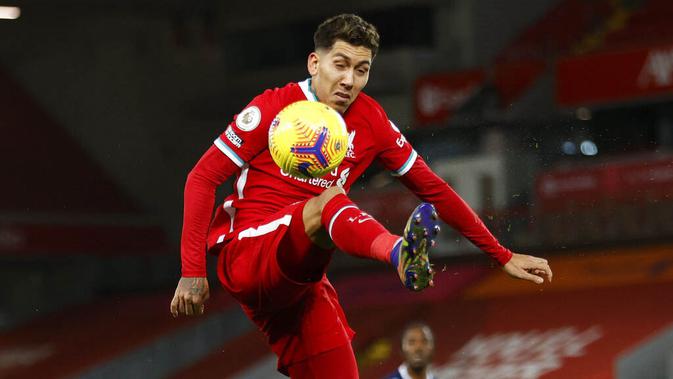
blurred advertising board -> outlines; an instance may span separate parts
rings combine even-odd
[[[415,84],[414,100],[415,108],[416,120],[419,125],[445,122],[483,86],[485,78],[485,72],[481,69],[469,70],[434,74],[423,76],[418,78]]]
[[[546,68],[546,62],[539,60],[525,60],[521,61],[498,63],[494,69],[494,83],[498,93],[501,107],[506,108],[527,90],[540,76]]]
[[[670,197],[673,186],[673,157],[656,157],[646,160],[630,161],[609,163],[588,167],[576,167],[550,170],[539,175],[536,182],[537,205],[546,210],[555,210],[565,208],[570,205],[588,204],[601,200],[642,200],[661,199]]]
[[[673,45],[661,45],[663,46],[636,49],[627,51],[608,52],[564,58],[559,61],[556,70],[557,88],[556,97],[559,104],[565,106],[574,106],[615,102],[665,95],[673,95]]]
[[[673,283],[673,245],[658,245],[643,247],[597,250],[585,255],[580,249],[573,254],[565,256],[556,256],[549,259],[554,272],[553,282],[542,287],[532,286],[528,283],[523,281],[513,281],[509,277],[495,273],[466,291],[466,298],[489,298],[518,295],[540,295],[541,288],[547,293],[579,290],[584,289],[642,285],[661,283]]]
[[[673,278],[671,245],[653,247],[598,251],[587,254],[579,250],[565,256],[551,256],[550,262],[555,271],[553,283],[539,286],[509,278],[497,269],[465,290],[463,297],[430,302],[411,310],[409,306],[350,310],[349,321],[359,333],[354,341],[361,365],[361,378],[379,378],[399,365],[399,333],[410,318],[424,320],[434,330],[436,347],[433,369],[436,378],[526,378],[530,379],[615,378],[616,364],[622,356],[643,343],[669,330],[673,317]],[[452,279],[449,275],[440,272],[435,279],[436,283]]]

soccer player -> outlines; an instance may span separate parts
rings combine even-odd
[[[430,379],[434,378],[429,366],[431,363],[435,349],[433,333],[429,326],[423,323],[417,322],[409,325],[403,330],[401,342],[401,348],[404,361],[395,372],[387,376],[386,379]]]
[[[349,327],[335,291],[324,274],[335,247],[351,255],[382,261],[395,267],[403,285],[412,290],[421,290],[432,284],[433,273],[428,262],[428,255],[438,231],[437,216],[449,224],[497,261],[509,275],[539,283],[553,276],[546,260],[514,253],[500,245],[469,206],[440,178],[429,169],[375,100],[361,91],[367,83],[372,63],[379,46],[379,36],[374,26],[353,14],[342,14],[323,21],[314,34],[315,50],[308,55],[307,66],[310,77],[306,80],[266,91],[254,98],[233,120],[191,171],[186,181],[181,253],[183,271],[170,306],[173,316],[201,314],[209,294],[206,272],[205,250],[218,254],[217,276],[224,287],[240,304],[247,315],[266,336],[271,349],[277,354],[279,371],[294,378],[353,378],[359,375],[350,342],[354,333]],[[339,167],[322,178],[307,180],[289,176],[273,162],[268,149],[268,129],[275,115],[287,105],[300,100],[319,101],[342,113],[350,138],[347,155]],[[358,208],[346,195],[353,183],[375,159],[379,160],[424,202],[412,212],[402,237],[392,234],[373,218]],[[233,192],[216,211],[211,220],[216,188],[232,175],[236,176]]]

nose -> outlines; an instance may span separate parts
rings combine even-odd
[[[354,72],[351,68],[350,70],[346,70],[343,75],[340,83],[344,88],[349,90],[353,87],[354,77]]]

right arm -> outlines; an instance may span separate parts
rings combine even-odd
[[[206,276],[206,256],[205,252],[207,235],[215,200],[215,191],[225,180],[239,168],[215,146],[212,146],[202,157],[189,174],[185,186],[183,224],[181,243],[182,276],[176,289],[170,308],[174,317],[180,314],[191,315],[204,313],[204,302],[209,298],[209,288]]]
[[[182,277],[206,277],[206,264],[205,253],[207,234],[214,206],[216,189],[239,168],[214,145],[209,148],[189,174],[185,185],[184,198],[183,226],[181,240]]]
[[[187,178],[184,194],[184,208],[181,247],[182,276],[179,282],[170,307],[171,314],[176,317],[180,314],[190,315],[203,313],[203,305],[210,295],[206,274],[206,255],[207,237],[215,202],[215,190],[248,161],[268,147],[268,129],[272,119],[279,110],[279,104],[273,91],[267,91],[257,97],[230,123],[225,132],[216,139],[214,144],[201,158]]]

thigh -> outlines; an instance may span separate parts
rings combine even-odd
[[[281,372],[287,373],[288,367],[312,357],[345,345],[349,345],[354,333],[349,326],[343,310],[339,302],[335,291],[325,276],[321,281],[310,286],[310,290],[305,293],[299,302],[272,315],[267,324],[266,334],[273,350],[279,357],[279,368]]]
[[[295,282],[304,283],[316,282],[320,280],[324,274],[331,259],[334,247],[324,248],[317,245],[312,241],[307,232],[306,220],[304,216],[306,207],[309,207],[310,201],[300,203],[293,209],[292,216],[292,221],[281,239],[277,250],[276,257],[279,270],[283,272],[288,278]],[[313,234],[319,234],[317,231]]]
[[[293,379],[312,379],[316,378],[325,379],[351,379],[359,377],[357,366],[352,347],[350,342],[334,349],[324,352],[292,365],[288,367],[289,376]]]
[[[296,303],[312,284],[320,280],[331,254],[314,254],[315,247],[303,231],[303,223],[301,217],[302,202],[287,207],[260,223],[236,232],[234,237],[226,244],[219,257],[218,274],[223,285],[239,302],[259,312],[273,312]],[[310,261],[309,257],[324,257],[318,262]],[[304,273],[310,273],[307,277]]]

